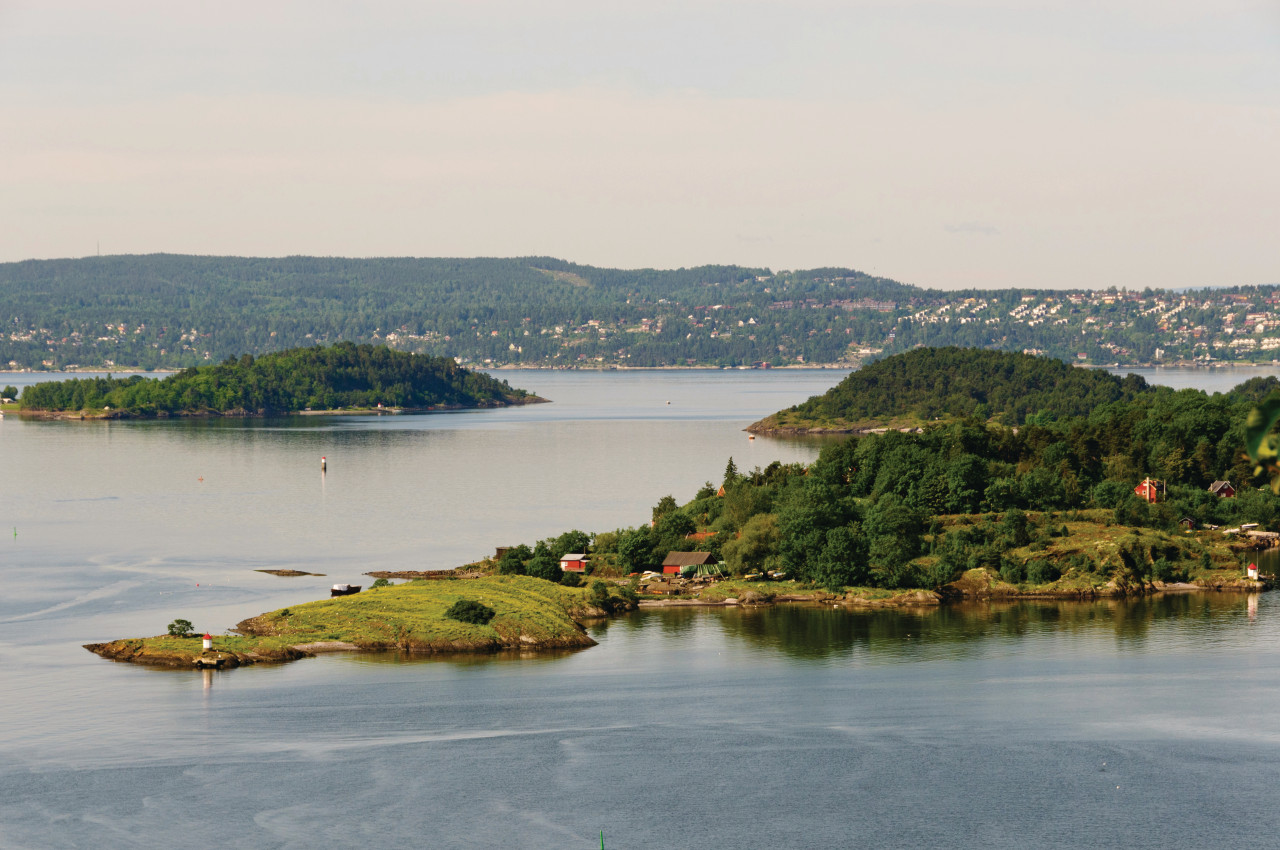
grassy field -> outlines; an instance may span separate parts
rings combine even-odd
[[[1022,564],[1044,559],[1062,572],[1057,580],[1040,584],[1025,582],[1012,583],[1002,580],[996,571],[987,569],[990,579],[982,579],[977,570],[968,570],[960,581],[961,588],[977,591],[979,582],[985,582],[992,591],[999,583],[1003,592],[1095,593],[1121,591],[1159,579],[1156,565],[1162,561],[1171,574],[1164,577],[1165,581],[1182,581],[1209,586],[1229,584],[1243,578],[1242,553],[1233,547],[1239,544],[1215,531],[1173,532],[1113,524],[1110,520],[1114,513],[1103,509],[1043,513],[1027,512],[1028,519],[1035,529],[1031,543],[1004,551],[1006,559]],[[959,516],[942,517],[942,535],[985,521],[985,517]],[[919,561],[926,569],[938,559],[928,555]],[[1044,532],[1052,527],[1058,536],[1049,536]]]
[[[392,649],[432,652],[496,650],[506,648],[574,647],[595,645],[571,615],[587,610],[586,590],[565,587],[527,576],[497,576],[465,581],[420,581],[370,590],[354,595],[303,603],[253,617],[237,626],[241,634],[213,638],[214,650],[235,659],[231,665],[267,660],[288,660],[308,654],[292,648],[316,644],[339,643],[365,649]],[[201,638],[179,638],[165,635],[89,645],[89,649],[107,658],[174,666],[193,666],[201,653]],[[486,625],[462,623],[443,616],[453,603],[464,599],[478,601],[495,611],[493,619]]]

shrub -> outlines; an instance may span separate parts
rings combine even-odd
[[[495,611],[482,603],[472,600],[458,600],[445,613],[446,617],[461,622],[478,625],[485,625],[494,617]]]
[[[370,589],[374,589],[384,587],[391,586],[391,582],[385,578],[379,578],[374,581],[370,587]]]
[[[928,585],[937,588],[949,583],[954,580],[964,566],[947,552],[943,557],[923,571],[923,577]]]
[[[1186,568],[1178,565],[1178,561],[1162,557],[1155,561],[1152,570],[1154,577],[1165,582],[1185,581],[1189,577]]]
[[[1046,584],[1056,581],[1061,575],[1059,569],[1050,561],[1043,559],[1035,559],[1028,563],[1026,570],[1027,580],[1032,584]]]
[[[583,578],[579,573],[570,571],[562,571],[562,575],[560,581],[561,584],[568,587],[581,587],[583,583]]]
[[[534,552],[526,545],[522,544],[505,551],[499,560],[498,567],[499,574],[510,575],[525,575],[525,561],[531,559]]]
[[[610,591],[609,584],[602,580],[596,580],[590,585],[589,598],[592,604],[598,607],[608,608]]]
[[[168,625],[168,634],[172,636],[183,637],[188,637],[194,634],[193,624],[189,620],[183,619],[176,619]]]
[[[527,565],[526,570],[527,575],[556,583],[561,581],[564,573],[558,562],[548,552],[537,552]]]
[[[1002,579],[1011,584],[1022,584],[1026,579],[1026,571],[1023,565],[1011,560],[1005,560],[1001,566],[999,571]]]

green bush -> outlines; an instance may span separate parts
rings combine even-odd
[[[999,571],[1002,579],[1011,584],[1022,584],[1026,579],[1026,572],[1023,565],[1011,560],[1005,560],[1001,566]]]
[[[498,573],[506,575],[524,575],[526,571],[525,562],[533,557],[533,552],[527,545],[521,544],[504,552],[498,563]]]
[[[1167,582],[1176,581],[1181,581],[1186,579],[1186,575],[1185,571],[1177,566],[1167,558],[1161,557],[1155,561],[1152,569],[1154,577],[1159,580]]]
[[[482,603],[472,600],[458,600],[445,613],[446,617],[461,622],[478,625],[484,625],[490,622],[495,615],[495,611]]]
[[[568,587],[580,587],[584,584],[582,576],[579,573],[570,571],[563,571],[560,581],[561,584]]]
[[[558,562],[548,552],[538,551],[525,567],[527,575],[556,583],[561,581],[564,573]]]
[[[371,584],[370,589],[374,589],[391,586],[391,582],[385,578],[378,578]]]
[[[963,568],[963,564],[958,562],[957,558],[950,553],[946,553],[935,563],[922,572],[922,576],[928,586],[938,588],[953,581]]]
[[[1032,584],[1047,584],[1056,581],[1061,574],[1058,568],[1052,563],[1044,559],[1035,559],[1028,563],[1026,569],[1027,581]]]

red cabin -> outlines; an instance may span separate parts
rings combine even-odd
[[[559,563],[562,570],[576,572],[585,572],[587,557],[585,554],[566,554],[561,558]]]

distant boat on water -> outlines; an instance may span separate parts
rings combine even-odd
[[[331,598],[359,593],[362,589],[362,585],[338,584],[334,584],[331,589]]]

